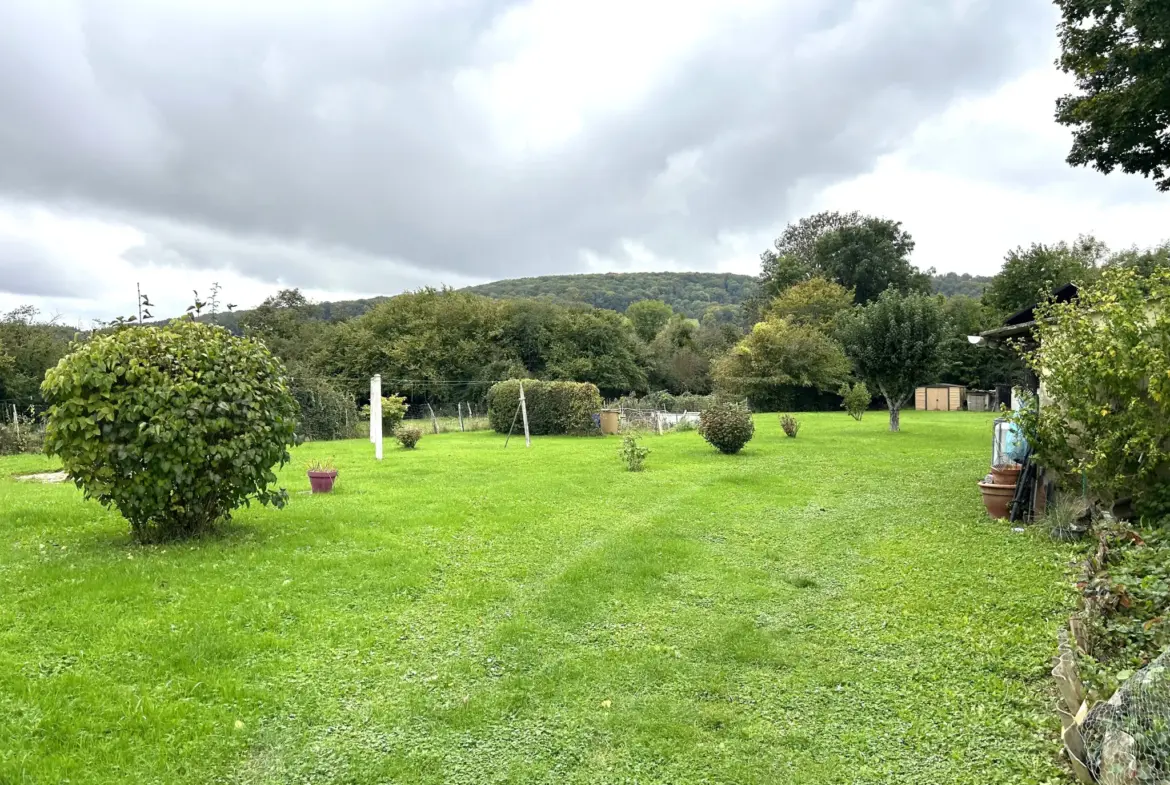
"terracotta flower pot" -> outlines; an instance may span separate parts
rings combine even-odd
[[[979,487],[981,491],[983,503],[989,515],[995,519],[1007,518],[1012,500],[1015,495],[1015,484],[1004,484],[980,482]]]
[[[1008,484],[1015,485],[1022,470],[1022,465],[1012,463],[1001,466],[991,466],[991,472],[992,482],[996,484]]]
[[[331,471],[307,471],[313,493],[327,493],[331,492],[338,473],[335,469]]]

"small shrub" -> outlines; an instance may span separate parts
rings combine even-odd
[[[651,450],[639,445],[637,437],[632,435],[627,435],[623,439],[619,454],[626,463],[628,471],[634,472],[643,471],[645,460]]]
[[[782,415],[780,418],[780,423],[783,431],[788,438],[796,438],[800,425],[798,420],[794,417],[790,415]]]
[[[750,411],[743,404],[725,403],[717,403],[704,410],[700,415],[699,431],[705,440],[721,452],[731,454],[738,453],[754,434],[754,425]]]
[[[306,462],[306,472],[333,472],[337,470],[334,462],[332,458],[326,458],[324,459],[314,459]]]
[[[523,379],[530,434],[535,435],[582,435],[596,432],[593,417],[602,408],[602,400],[597,387],[589,383],[567,382],[552,382]],[[491,426],[497,433],[507,433],[513,424],[519,402],[520,379],[494,384],[488,393],[488,412]],[[515,420],[517,429],[520,429],[519,420]]]
[[[139,538],[194,535],[231,516],[231,511],[253,500],[282,507],[288,492],[271,489],[278,479],[272,469],[289,461],[288,447],[295,443],[299,409],[287,386],[283,367],[259,341],[237,337],[220,327],[184,319],[163,327],[134,327],[103,335],[78,346],[47,374],[41,390],[50,407],[45,439],[45,451],[60,457],[66,471],[87,497],[118,509]]]
[[[842,406],[853,420],[861,421],[864,414],[871,404],[872,396],[865,382],[858,382],[851,386],[847,383],[842,386],[838,394],[843,398]]]
[[[402,427],[396,432],[395,437],[404,449],[414,449],[418,442],[421,440],[423,433],[421,429],[416,427]]]

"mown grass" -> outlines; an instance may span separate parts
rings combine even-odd
[[[130,543],[124,524],[70,487],[15,483],[11,474],[53,468],[49,458],[0,459],[0,782],[145,783],[1032,783],[1060,781],[1047,667],[1066,598],[1066,550],[985,518],[975,484],[987,469],[990,416],[933,413],[904,415],[902,434],[889,434],[877,413],[856,424],[843,414],[803,415],[799,439],[785,439],[774,414],[758,417],[756,437],[739,456],[721,456],[692,432],[650,438],[647,471],[627,474],[617,456],[618,439],[537,438],[530,450],[490,433],[427,435],[415,451],[390,449],[378,465],[367,441],[305,445],[281,477],[295,494],[286,510],[245,509],[223,533],[197,542],[143,547]],[[327,454],[342,470],[334,495],[310,497],[300,464]]]

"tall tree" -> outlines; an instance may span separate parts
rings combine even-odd
[[[1063,16],[1058,30],[1062,54],[1058,61],[1061,69],[1074,76],[1079,94],[1058,98],[1056,116],[1059,123],[1073,127],[1074,143],[1067,162],[1080,166],[1091,164],[1105,174],[1117,168],[1151,177],[1160,191],[1170,191],[1170,5],[1164,0],[1055,0]]]
[[[769,302],[782,291],[816,274],[817,268],[815,249],[817,242],[825,235],[843,228],[860,225],[864,219],[858,211],[843,213],[836,211],[824,211],[800,219],[787,225],[782,234],[774,240],[773,246],[760,254],[762,269],[756,294],[751,303],[761,316]]]
[[[699,348],[698,341],[701,330],[698,322],[676,314],[659,332],[649,346],[650,368],[650,389],[665,389],[675,394],[687,392],[703,394],[710,392],[709,359]]]
[[[667,324],[674,312],[672,308],[661,300],[642,300],[632,303],[626,310],[626,315],[632,323],[636,334],[644,341],[648,343],[652,341],[661,329]]]
[[[261,339],[272,353],[287,363],[298,363],[307,358],[313,349],[315,338],[325,327],[320,321],[320,310],[304,296],[300,289],[285,289],[265,299],[261,305],[240,315],[239,326],[246,336]]]
[[[1071,245],[1061,242],[1054,245],[1034,244],[1027,249],[1020,247],[1009,252],[1000,271],[992,280],[983,295],[983,302],[1002,317],[1009,315],[1044,300],[1055,290],[1069,283],[1086,283],[1095,277],[1097,264],[1105,258],[1107,250],[1101,242],[1089,236],[1083,236]]]
[[[903,294],[894,290],[886,290],[873,302],[848,314],[843,320],[838,333],[846,352],[853,361],[857,374],[886,399],[889,412],[889,430],[897,432],[900,428],[900,409],[914,393],[916,387],[934,381],[943,363],[943,352],[949,326],[937,298],[920,294]]]
[[[817,240],[813,250],[814,265],[819,273],[845,287],[854,290],[856,302],[864,304],[873,300],[890,286],[903,292],[916,292],[929,293],[931,289],[930,273],[923,273],[910,263],[909,256],[914,247],[913,239],[900,223],[892,220],[869,217],[857,225],[846,226],[823,235]]]

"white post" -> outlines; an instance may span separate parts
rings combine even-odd
[[[522,382],[521,381],[519,390],[520,394],[520,405],[526,444],[526,447],[530,447],[531,443],[526,407],[524,391]]]
[[[429,402],[428,401],[427,405],[431,416],[434,434],[439,434],[439,429],[437,424],[437,420],[434,412]]]
[[[374,375],[371,384],[371,432],[375,447],[375,459],[381,461],[383,458],[383,439],[381,381],[380,375]]]
[[[375,394],[376,389],[375,380],[378,377],[371,377],[370,382],[370,401],[369,408],[370,412],[369,419],[369,440],[372,445],[376,442],[376,434],[374,425],[376,408],[377,404],[374,401],[380,401],[380,397]]]
[[[464,432],[464,423],[462,411],[462,403],[457,401],[457,409],[460,428],[460,432]]]
[[[13,422],[17,439],[20,435],[19,421],[19,417],[16,405],[12,404],[12,410]]]

